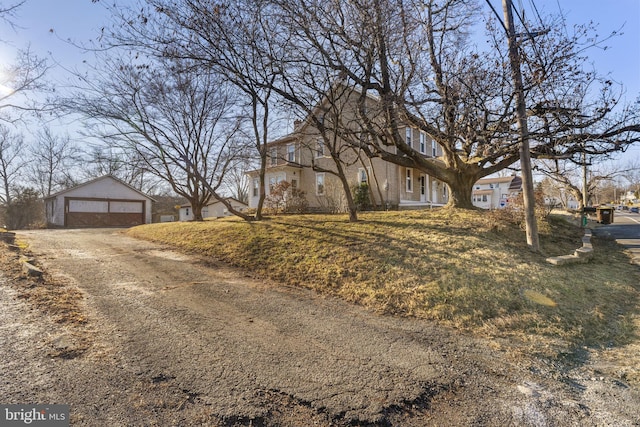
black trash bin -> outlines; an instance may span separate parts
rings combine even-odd
[[[598,207],[596,211],[597,215],[597,221],[602,224],[610,224],[613,222],[614,210],[612,207]]]

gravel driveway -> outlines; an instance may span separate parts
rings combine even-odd
[[[467,337],[422,321],[383,317],[343,302],[298,289],[290,289],[256,281],[237,271],[151,243],[135,240],[113,230],[44,230],[18,233],[52,281],[59,280],[81,290],[87,323],[79,327],[59,324],[18,297],[6,274],[0,287],[2,380],[0,402],[70,403],[72,425],[160,425],[265,426],[348,425],[608,425],[640,425],[637,409],[639,400],[637,390],[608,378],[592,380],[585,366],[567,376],[566,370],[550,363],[516,356],[507,345]]]

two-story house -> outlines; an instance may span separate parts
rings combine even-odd
[[[472,196],[472,201],[475,206],[486,209],[499,209],[508,206],[509,202],[519,195],[522,188],[522,180],[520,176],[514,176],[490,178],[484,178],[477,181],[474,185]]]
[[[343,187],[336,176],[321,169],[335,170],[335,163],[331,155],[330,148],[309,120],[295,122],[293,132],[268,144],[268,154],[265,181],[267,195],[280,181],[287,181],[292,189],[304,192],[310,211],[326,211],[345,210],[346,205]],[[331,148],[335,151],[340,151],[341,164],[352,188],[364,183],[368,184],[370,204],[380,208],[418,208],[444,205],[448,199],[448,190],[445,184],[417,170],[396,165],[378,158],[369,158],[354,148],[350,148],[346,142],[337,138]],[[441,157],[442,148],[426,133],[411,127],[401,128],[404,142],[427,157]],[[261,188],[257,170],[249,173],[251,184],[249,199],[249,207],[256,208]],[[397,150],[396,146],[388,149]]]

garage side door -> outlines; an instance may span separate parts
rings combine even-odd
[[[85,198],[65,198],[65,227],[128,227],[143,224],[145,215],[144,208],[145,207],[144,200],[120,200]]]

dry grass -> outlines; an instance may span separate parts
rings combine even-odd
[[[335,295],[381,313],[430,319],[456,328],[493,335],[547,336],[577,343],[598,346],[627,343],[635,338],[634,318],[638,315],[640,273],[613,242],[595,241],[596,256],[590,263],[556,267],[545,262],[545,257],[570,253],[581,244],[581,230],[561,219],[552,219],[539,225],[543,254],[533,254],[527,249],[524,233],[518,227],[500,223],[493,215],[477,211],[441,210],[360,214],[360,222],[350,224],[344,215],[277,216],[262,222],[249,223],[233,218],[195,223],[170,223],[141,226],[129,230],[130,235],[169,244],[190,252],[195,252],[243,269],[254,276],[282,284],[306,287],[325,294]]]

